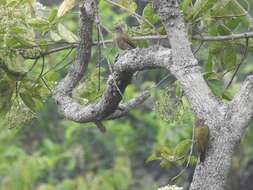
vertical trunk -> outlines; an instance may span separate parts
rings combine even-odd
[[[231,164],[232,156],[236,145],[238,141],[234,138],[231,132],[224,122],[217,136],[211,135],[210,143],[209,145],[205,162],[199,163],[196,167],[194,174],[193,180],[191,185],[190,190],[223,190],[226,184],[226,180]]]

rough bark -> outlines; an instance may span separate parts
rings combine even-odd
[[[149,93],[146,92],[124,104],[120,104],[124,91],[128,84],[130,84],[132,75],[135,71],[158,68],[170,63],[171,55],[170,50],[158,46],[154,46],[146,49],[137,49],[123,53],[114,64],[113,72],[107,83],[107,88],[102,97],[97,103],[86,105],[82,105],[80,104],[72,98],[72,92],[73,90],[84,75],[90,60],[92,44],[92,28],[94,20],[97,1],[93,0],[86,0],[84,4],[80,8],[80,39],[81,39],[78,51],[79,53],[75,64],[71,65],[67,74],[59,83],[53,91],[53,97],[58,105],[59,110],[66,118],[74,121],[83,123],[86,122],[94,122],[109,119],[114,119],[125,115],[132,109],[139,105],[149,97]]]
[[[170,70],[181,83],[186,95],[198,117],[204,119],[210,128],[210,140],[205,162],[197,164],[190,190],[223,190],[226,183],[227,174],[230,168],[232,156],[236,145],[237,145],[242,137],[244,130],[253,114],[252,99],[253,93],[253,77],[248,77],[242,88],[231,103],[227,104],[223,103],[214,96],[211,92],[203,78],[196,60],[191,50],[190,43],[188,39],[182,15],[179,9],[179,6],[176,0],[157,0],[153,2],[155,9],[160,16],[164,24],[171,44],[172,52],[172,58],[173,62],[171,66]]]

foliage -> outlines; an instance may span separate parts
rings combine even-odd
[[[156,188],[155,176],[162,175],[168,171],[173,174],[173,168],[180,168],[185,165],[190,157],[190,165],[196,164],[197,159],[194,153],[190,156],[192,129],[195,117],[179,83],[173,79],[169,78],[170,88],[154,88],[150,81],[144,82],[133,81],[134,85],[128,86],[124,99],[127,100],[135,96],[140,89],[152,88],[152,99],[155,103],[153,110],[140,108],[132,111],[128,117],[115,121],[109,121],[104,123],[107,129],[107,134],[100,134],[93,124],[78,124],[64,120],[57,113],[55,106],[50,99],[51,90],[64,75],[68,66],[73,63],[76,57],[76,50],[68,49],[52,54],[51,51],[59,47],[70,45],[77,45],[79,39],[77,33],[77,18],[76,10],[71,8],[76,4],[71,0],[65,0],[59,8],[43,6],[35,0],[5,0],[0,2],[0,113],[1,117],[0,124],[0,189],[21,190],[70,190],[74,189],[109,190],[139,189],[152,190]],[[204,78],[216,96],[220,97],[225,101],[230,101],[238,88],[243,77],[253,71],[250,64],[251,59],[244,56],[246,49],[251,53],[252,39],[247,43],[243,40],[234,40],[226,42],[205,42],[195,55],[204,69]],[[251,23],[244,16],[228,17],[230,15],[240,15],[243,11],[234,1],[200,0],[196,1],[184,0],[180,5],[186,19],[190,36],[199,34],[213,36],[228,35],[245,31],[251,27]],[[134,0],[116,0],[114,5],[105,0],[100,0],[99,7],[99,16],[104,39],[110,39],[113,26],[117,24],[123,24],[130,35],[145,35],[164,34],[164,28],[159,17],[154,11],[151,2],[141,6]],[[111,72],[109,67],[119,52],[118,48],[101,45],[102,53],[101,69],[97,68],[98,62],[98,48],[94,46],[90,65],[86,77],[75,90],[73,97],[82,104],[94,102],[101,96],[105,89],[107,79]],[[154,79],[155,83],[161,80],[162,71],[158,70],[147,73],[140,73],[137,79]],[[247,158],[241,158],[245,163],[252,153],[252,138],[249,133],[243,144],[243,151]],[[236,68],[242,62],[242,67],[237,77],[238,81],[228,88],[226,86]],[[155,42],[138,42],[138,47],[145,47]],[[198,49],[199,42],[193,40],[193,49]],[[97,40],[97,31],[94,26],[93,41]],[[100,79],[101,85],[98,91],[98,73],[102,74]],[[157,168],[153,170],[152,164],[159,165],[167,169]],[[144,165],[143,160],[148,160]]]
[[[200,0],[191,6],[191,1],[185,0],[181,3],[181,7],[185,15],[187,20],[190,24],[190,34],[197,34],[213,36],[229,35],[231,34],[245,32],[251,27],[251,24],[247,17],[237,15],[243,14],[243,6],[238,6],[237,1],[220,1],[212,0],[208,1]],[[242,67],[247,64],[245,51],[249,51],[248,47],[252,43],[250,39],[248,44],[243,40],[232,40],[234,41],[222,42],[210,42],[201,44],[203,51],[199,51],[198,58],[203,63],[204,71],[204,78],[215,95],[225,100],[231,100],[236,89],[227,88],[226,86],[232,76],[228,74],[234,72],[239,64],[243,64]],[[236,15],[233,17],[230,15]]]

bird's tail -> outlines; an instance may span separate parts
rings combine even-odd
[[[204,162],[205,160],[205,152],[203,153],[201,153],[199,157],[200,157],[200,162]]]

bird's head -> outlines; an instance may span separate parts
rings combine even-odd
[[[118,33],[123,33],[123,30],[121,26],[118,25],[113,28],[113,32]]]
[[[205,124],[205,120],[203,119],[197,119],[196,124],[195,122],[195,126],[204,126]]]

